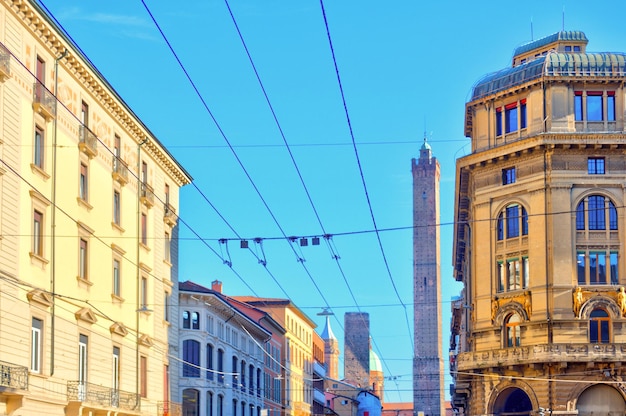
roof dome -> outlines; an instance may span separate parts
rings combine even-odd
[[[370,372],[376,371],[377,372],[383,372],[383,370],[380,359],[379,358],[375,352],[371,349],[370,348],[369,357],[369,366]]]

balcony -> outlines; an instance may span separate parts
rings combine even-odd
[[[0,361],[0,393],[4,395],[11,394],[20,395],[18,391],[28,391],[29,377],[28,368],[23,366],[16,365],[8,362]]]
[[[172,227],[176,226],[177,219],[176,210],[171,204],[167,203],[164,206],[164,222],[168,225]]]
[[[46,121],[52,120],[56,115],[56,99],[54,95],[38,80],[33,87],[33,108],[35,112],[42,115]]]
[[[141,203],[150,208],[154,205],[154,192],[152,186],[142,182],[140,186],[140,199]]]
[[[172,402],[157,402],[157,416],[182,416],[182,408],[181,404]]]
[[[121,185],[125,185],[128,181],[128,168],[125,162],[119,158],[115,154],[112,157],[112,175],[113,179],[120,183]]]
[[[3,82],[11,76],[10,69],[10,54],[4,45],[0,44],[0,82]]]
[[[67,385],[67,399],[69,403],[68,407],[75,407],[90,408],[96,410],[101,410],[109,408],[116,408],[129,411],[140,411],[140,399],[138,394],[123,391],[85,382],[75,381],[69,381]]]
[[[97,146],[98,140],[96,135],[84,125],[79,126],[79,147],[80,151],[86,154],[90,159],[97,155]]]
[[[536,345],[476,352],[461,353],[457,355],[457,370],[461,372],[477,369],[485,369],[519,365],[527,365],[539,363],[575,362],[586,363],[599,361],[606,362],[619,362],[626,361],[626,344],[541,344]]]

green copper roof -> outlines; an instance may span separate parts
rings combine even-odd
[[[532,50],[541,48],[552,43],[559,41],[582,41],[586,44],[588,40],[585,34],[581,31],[561,31],[545,37],[525,44],[518,47],[514,50],[514,56],[526,53]]]
[[[379,372],[383,372],[383,368],[382,367],[381,362],[378,356],[374,351],[370,349],[369,358],[369,368],[370,372],[375,371]]]
[[[563,53],[551,52],[544,56],[539,57],[529,62],[510,68],[506,68],[483,77],[473,88],[472,101],[503,90],[534,80],[543,76],[548,77],[626,77],[626,53]]]

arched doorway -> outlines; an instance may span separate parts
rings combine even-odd
[[[621,393],[610,385],[600,384],[588,388],[582,392],[578,399],[577,404],[578,416],[584,416],[597,415],[599,414],[611,416],[624,415],[626,411],[626,403]]]
[[[511,387],[503,390],[498,396],[494,404],[492,414],[500,416],[530,416],[532,409],[532,404],[530,399],[524,391],[518,388]]]

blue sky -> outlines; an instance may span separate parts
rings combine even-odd
[[[613,17],[625,15],[626,4],[618,2],[601,9],[583,1],[472,2],[362,1],[325,1],[324,7],[349,117],[348,123],[331,54],[320,2],[308,0],[191,0],[183,3],[148,0],[113,0],[106,2],[75,0],[43,0],[45,6],[149,128],[195,179],[181,194],[180,279],[207,285],[214,279],[222,280],[225,294],[290,298],[323,328],[322,308],[329,306],[335,314],[332,330],[341,337],[345,311],[368,311],[373,342],[387,374],[385,401],[411,401],[412,340],[406,317],[412,322],[412,209],[411,158],[418,157],[425,133],[441,166],[441,249],[443,300],[443,358],[447,358],[450,300],[462,289],[451,277],[455,160],[471,149],[463,133],[464,105],[474,83],[485,74],[509,66],[514,47],[561,30],[583,30],[589,39],[588,51],[626,51],[626,28]],[[331,234],[332,250],[326,245],[298,247],[283,236],[312,236]],[[274,112],[268,105],[228,9],[229,5]],[[200,99],[152,19],[152,14],[207,106]],[[262,247],[250,241],[252,252],[239,248],[238,238],[262,238]],[[224,264],[227,248],[217,240],[226,238],[232,269]],[[380,248],[367,199],[380,235]],[[267,268],[260,265],[257,256],[267,261]],[[451,380],[446,371],[446,395]]]

